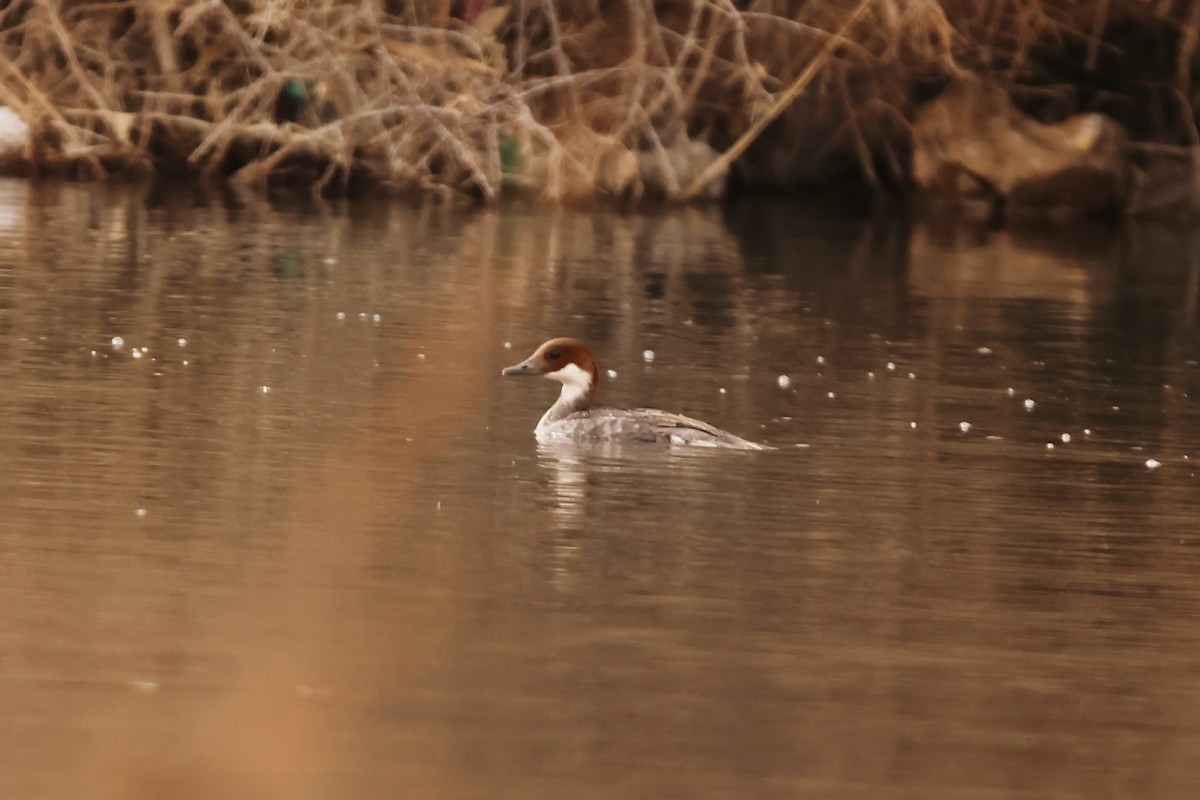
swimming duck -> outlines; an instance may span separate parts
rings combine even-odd
[[[594,356],[584,343],[576,339],[561,336],[545,342],[526,360],[502,370],[503,376],[542,376],[559,382],[563,385],[558,399],[543,415],[533,431],[539,442],[569,441],[664,442],[708,447],[747,450],[766,450],[767,446],[747,440],[702,421],[682,415],[649,408],[629,409],[592,408],[600,386],[600,373]]]

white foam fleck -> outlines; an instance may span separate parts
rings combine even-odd
[[[124,341],[123,337],[119,336],[114,336],[111,340],[111,344],[114,348],[119,349],[124,345]]]
[[[1023,405],[1026,411],[1032,411],[1036,405],[1035,401],[1029,398],[1028,398],[1023,401]]]
[[[608,369],[606,372],[608,379],[616,379],[618,376],[618,372],[614,369]]]
[[[970,422],[966,421],[959,422],[959,427],[962,432],[968,432],[972,426]]]
[[[827,398],[832,399],[834,399],[836,395],[835,396],[835,392],[831,391],[827,393]]]
[[[181,337],[176,340],[178,345],[181,348],[186,346],[188,342],[186,338]]]
[[[340,321],[346,320],[346,316],[345,312],[338,311],[336,315],[336,319]]]
[[[270,393],[271,389],[269,385],[263,385],[259,388],[263,394],[267,394]]]
[[[817,356],[816,358],[816,362],[818,365],[822,365],[826,364],[826,360],[824,356]]]
[[[782,374],[778,376],[777,381],[778,386],[782,389],[787,389],[790,385],[790,378],[787,374]]]
[[[1156,469],[1162,465],[1162,463],[1156,459],[1150,458],[1144,462],[1146,467],[1151,470]]]
[[[650,349],[644,350],[642,355],[643,359],[646,363],[650,363],[654,361],[655,357],[655,352]]]
[[[1070,443],[1072,439],[1071,435],[1068,433],[1063,433],[1061,436],[1061,441],[1064,443]]]

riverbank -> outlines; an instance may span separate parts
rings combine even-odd
[[[414,3],[193,3],[171,0],[112,6],[20,0],[0,12],[0,101],[19,123],[0,136],[4,171],[92,178],[186,174],[256,188],[279,182],[326,194],[346,194],[371,186],[397,191],[460,194],[491,202],[507,192],[524,192],[553,200],[655,197],[675,201],[720,197],[732,187],[859,185],[865,190],[906,191],[916,187],[944,202],[981,202],[993,211],[1023,204],[1077,205],[1087,214],[1131,209],[1158,172],[1185,196],[1173,209],[1199,208],[1178,168],[1157,169],[1146,154],[1162,154],[1175,166],[1193,164],[1200,96],[1194,13],[1129,2],[1023,4],[876,0],[805,5],[786,14],[755,4],[636,0],[621,5],[547,3],[511,7],[489,0]],[[1033,165],[1022,175],[998,175],[960,155],[1002,142],[987,161]],[[1078,180],[1080,168],[1101,180]]]

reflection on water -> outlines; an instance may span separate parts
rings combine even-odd
[[[939,224],[872,223],[784,203],[632,216],[515,210],[474,213],[399,205],[294,209],[114,190],[1,183],[0,188],[0,744],[0,796],[30,798],[737,797],[1188,797],[1200,776],[1197,480],[1199,356],[1195,325],[1200,248],[1190,232],[1155,228],[980,231]],[[536,446],[531,430],[556,387],[501,382],[498,368],[557,333],[583,337],[618,377],[605,383],[604,402],[674,409],[781,448],[768,453]]]

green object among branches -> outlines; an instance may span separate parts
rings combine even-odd
[[[313,85],[313,81],[301,81],[300,79],[292,78],[286,84],[284,90],[289,99],[297,103],[306,103],[309,99],[309,91]]]
[[[516,138],[503,134],[500,138],[499,151],[500,168],[504,175],[513,175],[520,171],[521,163],[520,146]]]

